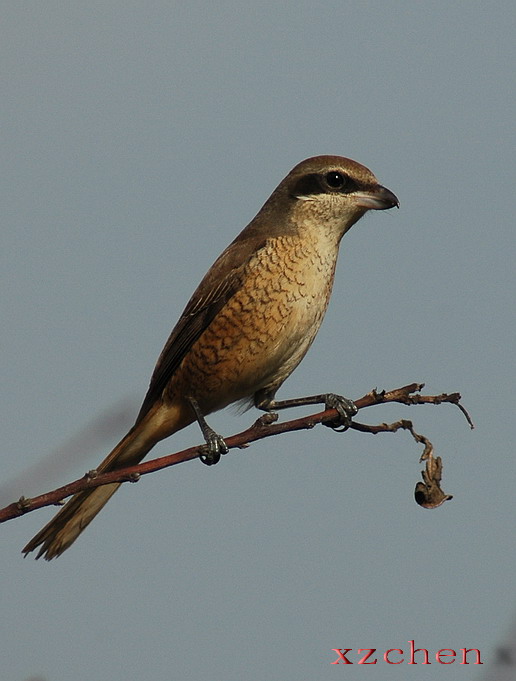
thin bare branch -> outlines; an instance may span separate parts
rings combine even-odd
[[[204,445],[198,445],[179,452],[111,472],[99,474],[95,471],[90,471],[83,477],[59,488],[33,498],[22,497],[17,501],[0,510],[0,523],[8,520],[46,506],[62,504],[64,499],[80,491],[115,482],[136,482],[144,475],[197,458],[203,453]],[[376,434],[382,432],[395,432],[400,429],[409,430],[416,441],[424,445],[424,451],[421,460],[427,462],[423,477],[424,483],[419,482],[416,488],[416,501],[426,508],[433,508],[452,497],[441,492],[439,485],[442,471],[441,458],[433,458],[433,446],[427,438],[415,432],[411,421],[401,420],[391,424],[384,423],[374,426],[366,425],[353,421],[350,427],[358,431]],[[246,448],[251,442],[288,432],[311,429],[320,423],[331,427],[338,419],[339,415],[335,409],[328,409],[318,413],[285,422],[277,422],[278,415],[268,413],[262,416],[249,428],[239,433],[224,439],[229,449]],[[393,402],[409,405],[450,403],[459,407],[472,428],[471,418],[460,403],[460,394],[456,393],[425,396],[418,394],[425,384],[414,383],[391,391],[381,391],[373,390],[354,402],[358,409]]]

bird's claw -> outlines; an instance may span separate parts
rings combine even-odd
[[[338,418],[324,423],[327,426],[338,432],[342,432],[348,429],[351,425],[352,417],[358,413],[358,409],[352,400],[336,394],[330,393],[325,395],[325,409],[335,409],[338,413]]]
[[[201,447],[201,452],[199,457],[202,463],[209,466],[213,465],[219,462],[221,455],[226,454],[229,450],[223,438],[214,431],[210,429],[210,431],[204,433],[206,442],[206,444]]]

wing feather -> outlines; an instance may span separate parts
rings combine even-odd
[[[237,238],[221,255],[207,273],[192,296],[171,333],[156,364],[147,393],[137,418],[137,423],[141,420],[156,401],[162,398],[163,392],[183,359],[193,344],[208,327],[217,314],[243,285],[246,266],[253,255],[265,245],[265,240],[258,245],[254,239],[246,240]]]

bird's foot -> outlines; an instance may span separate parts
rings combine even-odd
[[[207,425],[207,429],[203,429],[203,434],[207,443],[201,447],[200,460],[206,465],[210,466],[219,462],[221,455],[226,454],[229,450],[223,438]]]
[[[205,464],[210,466],[219,462],[221,455],[226,454],[229,450],[223,438],[210,427],[206,421],[202,412],[197,402],[194,398],[190,397],[188,399],[204,437],[206,444],[200,448],[200,452],[199,459]]]
[[[353,401],[349,399],[339,395],[331,393],[327,393],[324,397],[325,409],[335,409],[338,413],[338,417],[332,421],[324,422],[322,424],[338,432],[342,432],[348,429],[351,425],[352,417],[358,413],[358,409]]]
[[[352,400],[336,394],[330,393],[323,394],[277,401],[267,396],[260,399],[260,394],[255,401],[255,407],[268,411],[285,409],[288,408],[318,404],[324,404],[326,409],[335,409],[338,413],[338,417],[330,421],[323,422],[325,425],[339,431],[347,430],[351,423],[352,417],[356,415],[358,411],[357,407]]]

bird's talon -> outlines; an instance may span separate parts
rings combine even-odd
[[[358,413],[358,409],[352,400],[336,394],[330,393],[325,396],[325,409],[334,409],[338,412],[339,417],[331,422],[327,422],[324,424],[337,432],[343,432],[348,429],[351,424],[352,418],[354,416]]]
[[[214,465],[218,463],[220,459],[220,454],[218,453],[210,452],[208,446],[202,447],[203,453],[200,454],[199,457],[202,463],[208,466]]]
[[[222,455],[226,454],[229,450],[223,438],[214,431],[206,436],[206,444],[201,448],[200,459],[205,465],[211,466],[219,462]]]

